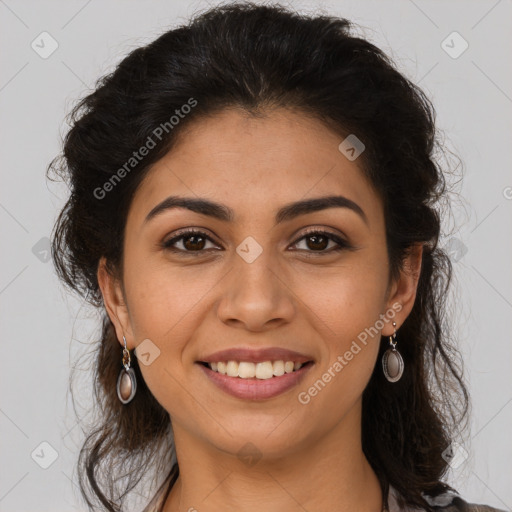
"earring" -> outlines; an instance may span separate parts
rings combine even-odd
[[[402,357],[398,350],[396,350],[396,323],[394,321],[393,326],[395,330],[392,336],[389,337],[389,342],[390,346],[383,355],[382,360],[383,372],[386,378],[390,382],[397,382],[402,376],[404,369],[404,362]]]
[[[137,386],[136,376],[134,370],[130,367],[131,359],[129,350],[127,349],[125,336],[123,335],[124,346],[122,363],[124,367],[119,374],[117,381],[117,394],[120,401],[124,404],[129,403],[135,395]]]

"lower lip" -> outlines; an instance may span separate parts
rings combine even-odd
[[[261,400],[275,397],[289,390],[300,383],[313,364],[310,362],[303,366],[298,370],[277,377],[275,376],[269,379],[258,379],[254,378],[246,379],[224,375],[212,370],[202,364],[198,363],[205,375],[218,387],[225,392],[237,398],[252,400]]]

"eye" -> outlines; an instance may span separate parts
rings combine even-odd
[[[205,246],[209,243],[213,243],[212,239],[207,234],[202,231],[196,230],[186,230],[181,232],[172,238],[162,243],[163,248],[174,252],[189,253],[200,253],[205,251],[203,250],[209,248]],[[181,243],[181,248],[176,245]]]
[[[338,236],[328,231],[318,229],[314,229],[307,232],[292,245],[295,247],[301,243],[305,243],[305,248],[298,248],[298,250],[313,253],[312,255],[317,256],[352,248],[349,244]],[[206,247],[208,243],[212,244],[214,249],[218,251],[218,246],[214,244],[212,239],[204,232],[199,230],[189,229],[180,232],[175,236],[161,244],[164,249],[179,253],[185,253],[197,255],[204,252],[208,249],[213,249]],[[329,243],[333,243],[334,246],[329,247]],[[181,247],[177,246],[181,243]]]
[[[315,255],[322,255],[328,253],[337,252],[351,247],[349,244],[338,236],[325,230],[313,229],[304,234],[302,237],[295,242],[294,246],[297,246],[300,242],[304,244],[305,248],[299,248],[299,250],[305,250],[306,252],[319,253]],[[331,242],[335,245],[330,247],[330,250],[326,250]]]

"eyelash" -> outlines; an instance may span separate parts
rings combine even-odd
[[[304,234],[292,244],[296,245],[301,241],[309,236],[316,235],[322,235],[338,244],[338,247],[332,248],[329,250],[316,251],[300,249],[300,251],[305,251],[308,253],[312,253],[307,257],[314,257],[341,251],[352,248],[347,242],[331,232],[320,229],[312,229],[304,233]],[[204,249],[196,251],[188,251],[172,247],[172,245],[181,240],[193,235],[198,235],[207,240],[213,243],[215,243],[205,232],[198,230],[191,229],[180,232],[174,237],[169,240],[165,241],[161,244],[162,248],[172,252],[195,256],[199,256],[208,250]]]

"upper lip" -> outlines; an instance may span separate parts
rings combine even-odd
[[[218,351],[199,360],[208,363],[224,361],[243,361],[256,363],[260,362],[281,360],[305,363],[314,360],[311,356],[287,349],[275,347],[255,349],[245,348],[234,348]]]

